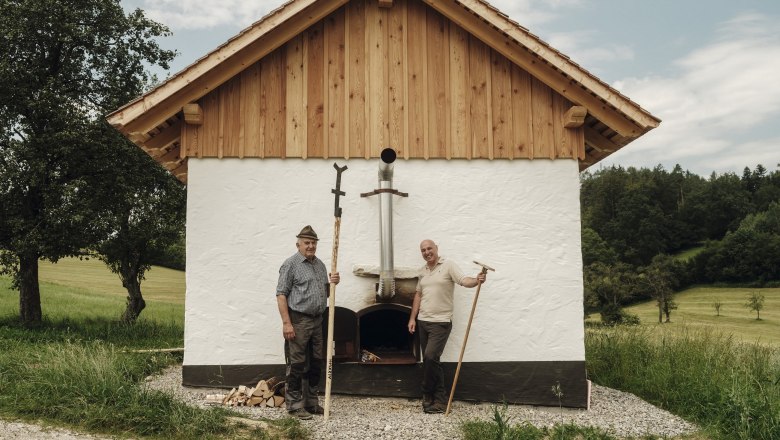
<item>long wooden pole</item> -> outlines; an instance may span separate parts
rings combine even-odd
[[[445,414],[445,417],[449,415],[454,394],[459,375],[466,346],[468,339],[471,326],[476,307],[482,284],[482,282],[478,280],[477,290],[474,299],[468,322],[463,344],[462,345],[456,370]],[[487,274],[487,269],[483,267],[481,274]]]
[[[335,300],[336,284],[331,282],[329,288],[329,302],[327,341],[326,372],[326,383],[324,408],[324,420],[328,421],[330,413],[333,363],[334,345]],[[340,167],[335,163],[333,165],[337,173],[336,188],[331,191],[335,195],[334,224],[334,237],[331,264],[331,274],[337,273],[337,265],[341,218],[342,210],[339,205],[339,197],[345,195],[341,188],[341,175],[347,168],[348,166]]]
[[[328,320],[327,339],[327,354],[326,383],[324,413],[324,419],[326,422],[329,418],[331,402],[332,373],[334,346],[334,334],[335,308],[335,302],[336,284],[330,283]],[[331,264],[331,273],[337,272],[337,264],[339,240],[341,217],[336,217],[334,227],[334,240]]]

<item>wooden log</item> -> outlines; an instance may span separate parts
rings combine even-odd
[[[254,392],[253,393],[254,396],[261,396],[264,392],[269,390],[267,383],[265,380],[260,380],[257,385]]]
[[[272,398],[275,407],[282,407],[284,403],[285,400],[283,396],[274,395]]]
[[[226,395],[222,401],[223,406],[224,405],[228,404],[233,397],[236,393],[237,392],[236,388],[234,388]]]
[[[224,394],[211,394],[206,396],[205,401],[206,405],[221,405],[226,395]]]
[[[275,400],[272,395],[272,397],[266,399],[266,406],[269,407],[275,407]]]
[[[266,399],[256,396],[251,396],[248,400],[247,402],[249,406],[264,406]]]

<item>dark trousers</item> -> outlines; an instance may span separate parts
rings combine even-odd
[[[430,322],[418,320],[417,325],[420,332],[419,336],[421,347],[423,354],[423,371],[422,390],[424,398],[432,398],[434,402],[447,403],[448,397],[445,387],[443,370],[441,365],[440,358],[446,345],[452,326],[451,322]]]
[[[323,350],[322,315],[314,317],[290,310],[289,314],[295,333],[295,339],[285,341],[286,373],[286,383],[285,402],[288,410],[293,410],[305,407],[313,407],[318,405],[318,388],[320,380],[323,362],[322,355]]]

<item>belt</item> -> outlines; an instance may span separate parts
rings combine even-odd
[[[317,314],[313,314],[301,312],[294,310],[290,309],[290,312],[293,313],[311,318],[317,318],[321,316],[323,314],[321,313]]]

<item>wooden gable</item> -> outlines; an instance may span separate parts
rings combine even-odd
[[[384,147],[393,147],[402,158],[579,159],[583,169],[656,126],[659,121],[612,89],[600,91],[607,86],[569,62],[558,66],[560,54],[545,45],[523,46],[538,39],[479,0],[350,0],[293,0],[152,92],[109,116],[110,121],[181,179],[186,181],[186,157],[376,158]]]

